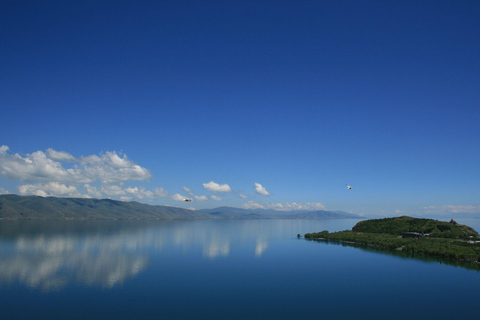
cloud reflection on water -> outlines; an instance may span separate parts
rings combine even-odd
[[[165,247],[180,249],[184,255],[200,249],[204,258],[211,260],[228,257],[238,245],[250,247],[255,257],[261,257],[268,247],[268,230],[259,225],[259,221],[239,221],[233,222],[205,221],[152,223],[138,222],[89,222],[82,226],[82,222],[69,223],[61,222],[52,223],[29,221],[11,223],[3,220],[0,225],[0,287],[9,284],[21,284],[31,288],[36,288],[46,291],[60,290],[70,284],[110,288],[124,284],[125,280],[133,278],[148,267],[151,256],[159,253]]]
[[[255,256],[258,257],[262,257],[260,256],[264,253],[268,246],[268,242],[266,240],[262,239],[257,239],[255,249]]]
[[[148,257],[145,253],[137,252],[131,248],[145,245],[150,243],[149,238],[139,234],[100,236],[63,236],[57,235],[51,236],[43,235],[32,237],[22,236],[17,239],[12,250],[2,256],[0,263],[0,284],[7,283],[20,283],[32,288],[38,288],[45,291],[49,291],[61,289],[71,282],[92,286],[97,286],[109,288],[122,283],[125,279],[130,278],[142,271],[148,265]]]
[[[226,241],[216,240],[212,240],[211,242],[204,246],[203,251],[203,256],[211,259],[219,257],[226,257],[229,255],[230,251],[230,244]]]

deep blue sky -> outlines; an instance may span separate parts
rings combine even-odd
[[[0,150],[0,193],[107,197],[194,208],[226,206],[264,207],[319,208],[365,214],[397,215],[463,212],[480,214],[480,125],[480,1],[101,1],[2,1],[0,7],[0,104],[1,111]],[[194,199],[188,203],[174,200],[176,194]],[[255,183],[260,184],[269,193],[256,193]],[[84,160],[93,155],[98,156],[98,162]],[[221,185],[228,185],[230,192],[221,192]],[[134,175],[136,164],[144,174]],[[55,156],[52,151],[63,152],[64,157]],[[114,159],[125,161],[115,166]],[[347,191],[346,183],[355,187]]]

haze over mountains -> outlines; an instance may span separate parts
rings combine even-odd
[[[245,209],[229,207],[222,207],[211,209],[192,210],[175,207],[143,204],[135,201],[127,202],[105,199],[65,198],[29,196],[20,196],[12,194],[0,195],[0,219],[19,220],[23,219],[32,220],[177,220],[200,219],[338,219],[361,218],[357,215],[339,211],[327,211],[323,210],[309,211],[305,210],[285,211],[279,211],[271,209]]]

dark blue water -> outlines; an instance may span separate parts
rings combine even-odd
[[[131,222],[0,222],[0,319],[292,319],[296,318],[337,319],[402,319],[409,318],[446,319],[477,318],[480,293],[480,272],[440,261],[415,259],[406,255],[298,239],[295,235],[325,230],[334,231],[350,229],[358,220],[227,220],[223,221]],[[459,221],[478,229],[475,223]]]

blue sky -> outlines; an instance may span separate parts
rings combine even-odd
[[[368,215],[480,214],[480,147],[480,3],[476,1],[37,1],[3,1],[0,7],[0,103],[0,193],[112,198],[199,209],[219,206],[339,210]],[[193,202],[175,201],[189,196]]]

